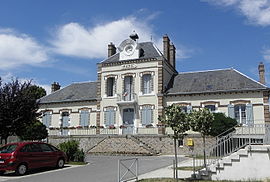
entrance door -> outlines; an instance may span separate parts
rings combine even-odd
[[[122,131],[123,131],[123,134],[133,134],[134,128],[134,109],[132,108],[126,108],[128,109],[123,109],[123,125],[125,126]]]

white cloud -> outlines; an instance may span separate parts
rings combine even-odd
[[[270,24],[270,0],[203,0],[201,1],[208,2],[214,4],[223,6],[228,7],[233,7],[237,9],[242,15],[246,16],[249,22],[256,25],[265,26],[269,26]]]
[[[264,60],[267,60],[265,61],[270,62],[270,49],[268,48],[264,48],[263,51],[262,50]]]
[[[48,60],[48,56],[46,52],[45,48],[38,44],[34,39],[27,35],[23,34],[19,34],[14,31],[11,29],[0,29],[0,65],[1,63],[0,69],[5,69],[16,68],[22,65],[36,65]]]
[[[103,24],[97,25],[94,27],[85,27],[77,23],[72,23],[66,24],[60,27],[57,31],[55,39],[51,41],[57,53],[69,56],[72,56],[88,58],[103,58],[107,56],[107,47],[108,43],[113,42],[117,46],[125,39],[135,30],[139,37],[139,41],[151,41],[151,35],[154,39],[155,34],[149,25],[145,22],[141,22],[133,17],[129,17]]]
[[[162,36],[158,37],[149,23],[153,17],[149,18],[145,18],[145,21],[138,20],[136,17],[130,16],[130,17],[102,24],[97,25],[93,27],[85,27],[76,22],[66,24],[58,28],[56,35],[51,42],[54,47],[54,51],[59,54],[84,58],[103,58],[107,57],[107,46],[111,41],[117,46],[124,40],[128,38],[131,33],[135,30],[139,37],[139,42],[149,41],[153,41],[161,51],[163,50],[162,45]],[[180,52],[180,58],[188,57],[183,55],[184,51],[179,49],[178,52]],[[185,50],[185,55],[187,52]]]
[[[45,89],[47,94],[47,95],[51,93],[51,85],[44,84],[40,84],[39,81],[38,81],[35,79],[22,78],[18,78],[19,81],[22,82],[26,82],[31,81],[32,84],[39,86]],[[10,82],[12,79],[16,79],[18,77],[16,77],[11,73],[10,72],[3,75],[0,75],[1,81],[4,83]]]

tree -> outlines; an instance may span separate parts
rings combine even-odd
[[[217,136],[221,134],[224,135],[225,135],[228,133],[225,131],[232,132],[233,128],[232,130],[228,130],[230,129],[237,125],[237,120],[226,116],[224,113],[213,113],[214,117],[214,119],[212,123],[210,134],[212,136]]]
[[[177,153],[176,140],[179,139],[183,139],[184,137],[184,133],[190,129],[189,123],[188,120],[188,114],[184,111],[182,107],[176,105],[172,105],[166,108],[165,107],[164,115],[163,117],[159,117],[159,120],[164,124],[170,127],[171,127],[174,132],[173,138],[174,140],[175,158],[176,167],[175,165],[176,174],[176,178],[178,181],[178,177],[177,168],[178,168],[177,164],[178,162],[177,157]]]
[[[205,137],[211,133],[211,129],[214,118],[213,112],[212,114],[209,109],[206,108],[195,111],[195,110],[191,113],[189,117],[190,117],[190,122],[192,130],[195,131],[200,132],[203,138],[203,142],[204,150],[203,149],[204,157],[204,166],[206,169],[206,159],[205,142]]]
[[[0,85],[0,131],[1,143],[3,139],[7,143],[8,136],[15,135],[22,136],[24,132],[29,125],[33,124],[40,115],[37,111],[38,111],[39,105],[36,99],[38,94],[31,89],[31,82],[29,81],[21,82],[17,79],[3,84],[2,82]]]
[[[45,125],[40,122],[41,121],[36,120],[34,123],[26,127],[24,131],[21,136],[18,136],[23,140],[40,140],[44,139],[48,137],[48,132]]]
[[[41,98],[42,97],[46,95],[46,90],[43,88],[36,85],[30,85],[29,89],[28,87],[29,92],[33,94],[34,95],[36,100]]]

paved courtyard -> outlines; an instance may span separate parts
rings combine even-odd
[[[33,171],[33,172],[25,176],[19,177],[21,176],[16,176],[12,174],[6,174],[0,177],[0,182],[6,181],[19,182],[77,182],[75,181],[84,182],[117,182],[118,166],[118,160],[121,159],[134,158],[134,156],[86,156],[86,161],[90,163],[85,166],[68,166],[62,169],[50,169]],[[172,164],[173,156],[137,156],[139,160],[139,175],[141,175],[158,169],[163,168]],[[179,161],[183,161],[185,158],[179,158]]]

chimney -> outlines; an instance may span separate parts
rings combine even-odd
[[[55,82],[51,84],[51,93],[52,93],[60,89],[61,87],[58,82]]]
[[[174,45],[172,44],[170,45],[169,60],[170,64],[175,68],[175,60],[176,50]]]
[[[259,77],[259,82],[263,84],[265,84],[265,70],[263,62],[260,62],[259,67],[258,65]]]
[[[163,37],[163,54],[166,60],[169,62],[169,58],[170,54],[169,56],[170,48],[170,40],[167,34],[166,33]]]
[[[116,49],[115,45],[111,42],[112,43],[108,44],[108,57],[110,57],[116,53]]]

